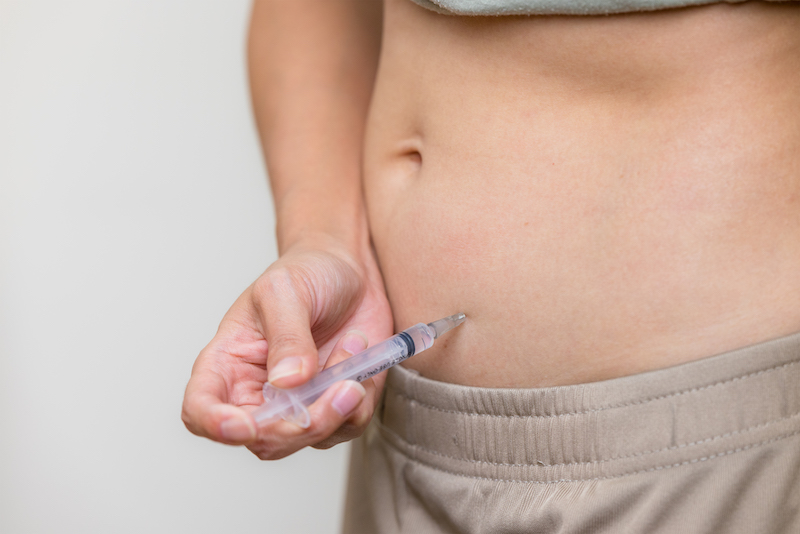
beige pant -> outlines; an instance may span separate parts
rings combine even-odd
[[[800,336],[796,335],[671,368],[597,383],[538,389],[496,389],[467,387],[431,381],[403,368],[390,370],[382,411],[353,449],[344,528],[345,533],[426,533],[430,532],[489,533],[738,533],[751,534],[800,532]]]

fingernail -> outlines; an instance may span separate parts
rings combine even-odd
[[[254,428],[244,419],[240,417],[231,417],[220,424],[220,432],[224,438],[233,442],[248,442],[255,438],[256,433]]]
[[[346,386],[341,386],[341,388],[334,397],[332,401],[332,407],[343,417],[350,414],[358,405],[364,397],[366,393],[365,389],[360,383],[353,381],[345,381]]]
[[[350,330],[344,337],[342,345],[342,348],[351,354],[355,354],[362,351],[367,348],[368,344],[367,336],[362,332],[358,330]]]
[[[282,360],[269,371],[269,382],[271,383],[279,379],[289,376],[301,373],[303,365],[302,359],[298,357],[287,357]]]

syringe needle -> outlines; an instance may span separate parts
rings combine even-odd
[[[426,325],[434,330],[434,338],[436,339],[445,333],[461,324],[465,320],[466,316],[464,313],[459,313],[430,323]]]

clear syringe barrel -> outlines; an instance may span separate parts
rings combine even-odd
[[[310,425],[310,416],[306,407],[315,401],[334,383],[345,380],[363,381],[432,346],[437,335],[435,327],[419,323],[345,360],[322,371],[303,385],[290,389],[279,389],[266,382],[263,388],[265,403],[252,414],[257,422],[277,417],[293,422],[304,428]]]

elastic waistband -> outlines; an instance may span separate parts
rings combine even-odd
[[[800,333],[786,337],[670,368],[595,383],[536,389],[507,389],[468,387],[434,381],[397,366],[389,372],[380,422],[381,435],[405,455],[432,467],[460,475],[515,481],[546,482],[610,478],[693,463],[743,451],[800,433]]]

